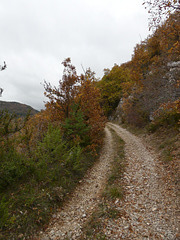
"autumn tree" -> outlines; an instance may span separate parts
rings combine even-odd
[[[171,14],[172,15],[175,12],[179,12],[180,10],[180,1],[178,0],[146,0],[148,1],[144,1],[145,8],[149,10],[148,11],[150,14],[149,23],[150,29],[153,28],[157,28],[160,24],[163,21],[167,20]]]
[[[50,121],[59,123],[64,133],[64,138],[68,141],[88,147],[95,152],[97,147],[102,143],[102,132],[104,128],[105,120],[99,101],[100,101],[100,95],[99,91],[95,85],[96,81],[95,74],[89,67],[85,73],[80,76],[77,75],[75,67],[71,64],[71,60],[68,58],[63,62],[64,68],[63,76],[59,83],[59,87],[52,87],[50,83],[45,82],[44,86],[45,88],[45,94],[50,100],[46,105],[45,113],[50,116]]]
[[[45,94],[45,96],[49,98],[50,101],[46,104],[46,106],[51,112],[53,108],[53,110],[52,114],[54,118],[55,116],[60,119],[68,118],[69,117],[70,107],[73,102],[75,97],[77,94],[77,87],[80,80],[78,76],[77,75],[75,67],[71,64],[71,62],[70,58],[66,58],[62,63],[64,67],[63,75],[61,80],[59,80],[59,86],[57,87],[52,87],[51,83],[44,82]]]
[[[180,14],[176,11],[174,11],[165,22],[157,27],[153,33],[153,34],[143,41],[135,46],[131,61],[128,62],[117,67],[113,67],[108,73],[108,70],[102,79],[98,84],[101,90],[102,97],[105,108],[105,113],[108,109],[110,115],[115,114],[116,119],[124,120],[129,123],[139,126],[145,125],[150,120],[152,120],[153,113],[164,104],[175,103],[178,109],[179,87],[179,67],[180,21]],[[108,107],[112,107],[110,112],[109,110]],[[126,77],[122,77],[124,72]],[[118,108],[115,112],[115,110],[118,104]]]
[[[101,81],[97,82],[97,86],[99,87],[101,94],[101,103],[106,116],[110,116],[115,108],[116,108],[122,96],[122,84],[129,81],[129,71],[122,66],[115,65],[110,72],[110,70],[105,70],[104,76],[103,77]]]
[[[94,74],[89,68],[85,75],[81,75],[81,84],[79,88],[79,92],[76,98],[76,102],[78,103],[83,114],[86,125],[90,127],[89,128],[88,134],[90,138],[90,147],[95,153],[97,148],[97,147],[101,145],[102,143],[102,135],[105,125],[106,118],[105,118],[102,110],[100,104],[100,92],[98,88],[96,86],[96,82],[94,79]]]

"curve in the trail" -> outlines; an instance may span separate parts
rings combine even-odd
[[[122,235],[124,239],[156,239],[173,240],[178,239],[178,227],[176,198],[173,192],[164,180],[165,172],[163,167],[159,162],[156,155],[152,152],[150,152],[140,139],[118,125],[109,122],[107,126],[114,130],[126,143],[125,148],[127,163],[126,171],[124,174],[124,178],[126,191],[126,195],[123,207],[126,214],[118,224],[118,226],[111,226],[116,228],[119,233],[118,238],[111,238],[114,239],[121,239]]]
[[[41,235],[38,239],[44,240],[53,239],[51,240],[60,239],[66,239],[68,238],[73,239],[77,239],[81,234],[81,230],[83,225],[91,214],[95,209],[99,201],[100,196],[104,187],[106,183],[108,173],[111,169],[111,162],[113,159],[112,137],[110,131],[105,127],[105,141],[103,149],[101,156],[99,160],[89,172],[85,177],[82,182],[77,188],[73,194],[72,199],[61,209],[59,211],[52,222],[50,224],[46,232]]]

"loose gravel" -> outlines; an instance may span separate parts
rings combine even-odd
[[[125,149],[127,164],[126,171],[124,174],[124,178],[126,193],[125,200],[122,202],[118,202],[116,207],[119,208],[125,212],[124,216],[115,221],[109,220],[106,233],[107,239],[150,239],[155,240],[153,239],[171,240],[180,239],[180,235],[178,233],[178,223],[180,223],[180,219],[178,213],[178,206],[177,197],[173,188],[166,179],[167,178],[166,173],[157,156],[155,153],[142,143],[140,139],[119,126],[115,124],[109,123],[108,126],[116,131],[117,134],[126,142]]]

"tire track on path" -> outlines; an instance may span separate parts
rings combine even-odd
[[[178,214],[178,208],[177,199],[172,187],[165,181],[166,173],[156,156],[152,151],[150,152],[140,139],[119,126],[108,122],[108,126],[114,130],[126,143],[125,148],[127,163],[126,172],[124,173],[125,191],[125,199],[120,207],[124,210],[125,214],[118,222],[118,224],[110,220],[106,229],[116,229],[116,235],[112,235],[110,230],[106,232],[107,239],[125,239],[134,240],[149,239],[153,240],[158,239],[171,240],[180,239],[178,233],[178,218],[180,221]]]
[[[178,212],[177,199],[172,187],[164,179],[166,173],[156,156],[152,151],[150,152],[140,139],[118,125],[109,123],[105,129],[105,141],[101,156],[99,160],[87,174],[73,194],[71,199],[65,204],[63,208],[59,210],[47,229],[38,239],[42,240],[79,239],[83,231],[83,227],[97,207],[101,200],[101,196],[102,192],[105,187],[108,176],[111,171],[111,167],[114,157],[112,136],[109,128],[115,130],[116,134],[122,138],[125,142],[125,152],[127,161],[127,165],[123,180],[125,191],[125,199],[121,201],[117,201],[117,208],[122,210],[125,214],[116,220],[106,219],[106,228],[104,231],[106,239],[113,240],[117,239],[134,240],[179,240],[178,229]]]

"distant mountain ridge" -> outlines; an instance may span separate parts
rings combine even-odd
[[[38,114],[36,113],[40,112],[34,109],[30,106],[25,104],[22,104],[18,102],[13,102],[1,101],[0,99],[0,111],[3,110],[8,110],[9,113],[13,113],[17,115],[18,116],[26,116],[26,114],[31,110],[30,115]]]

